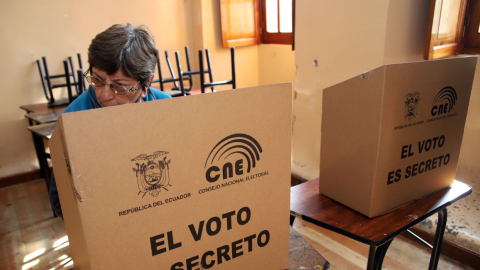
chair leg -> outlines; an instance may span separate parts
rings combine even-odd
[[[79,53],[77,53],[78,62],[79,64],[79,68],[83,70],[81,58],[81,54]]]
[[[189,73],[191,70],[190,59],[189,55],[189,51],[188,46],[185,46],[185,51],[187,63],[187,69]],[[193,86],[192,77],[191,74],[188,78],[189,84],[189,89],[186,90],[189,91],[193,88]]]
[[[231,56],[231,62],[232,80],[232,85],[233,89],[236,89],[236,81],[235,64],[235,48],[233,47],[230,48]]]
[[[42,57],[42,59],[44,67],[45,77],[47,82],[47,86],[49,91],[50,97],[49,104],[53,104],[55,101],[54,96],[53,98],[52,85],[50,79],[50,78],[46,61],[46,57]]]
[[[157,48],[156,53],[157,51],[157,59],[158,75],[158,79],[160,86],[160,90],[163,91],[164,91],[163,80],[161,73],[161,69],[160,60],[159,50]]]
[[[209,50],[207,49],[204,51],[206,52],[206,56],[208,71],[209,79],[212,84],[213,82],[212,70],[211,66]],[[215,92],[215,90],[213,86],[211,88],[212,93],[213,92]]]
[[[204,74],[203,57],[203,51],[201,50],[200,49],[198,53],[199,55],[199,61],[200,79],[201,93],[205,93],[204,78]]]
[[[68,59],[70,67],[71,73],[72,78],[73,76],[73,80],[75,87],[77,96],[80,95],[80,89],[79,89],[77,80],[73,63],[72,57],[70,56],[69,55]],[[70,73],[67,69],[68,73],[68,76],[70,76]]]
[[[79,79],[78,82],[78,86],[80,90],[81,91],[79,95],[83,93],[85,90],[85,86],[83,74],[83,70],[82,69],[78,69],[77,71],[77,75]]]
[[[69,70],[68,69],[68,61],[66,60],[64,60],[63,63],[64,64],[65,76],[67,87],[69,103],[73,102],[73,98],[71,86]]]
[[[170,72],[173,79],[176,79],[175,72],[174,74],[173,68],[171,64],[171,62],[168,56],[168,52],[166,51],[165,51],[165,55],[168,67]],[[179,88],[177,81],[174,81],[175,88]]]
[[[39,72],[41,81],[44,91],[45,96],[48,102],[50,99],[48,92],[47,87],[45,83],[45,76],[44,76],[41,68],[40,61],[38,60],[36,60],[37,65]]]
[[[177,51],[176,50],[175,55],[177,64],[177,68],[179,76],[180,90],[182,92],[182,96],[186,96],[185,91],[183,83],[183,73],[181,69],[181,65],[179,56],[179,52]]]

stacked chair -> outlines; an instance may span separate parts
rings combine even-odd
[[[46,57],[42,57],[43,66],[43,70],[39,59],[36,61],[38,68],[45,96],[48,102],[48,107],[53,107],[66,105],[70,103],[79,95],[84,91],[85,88],[79,87],[80,83],[79,80],[83,80],[83,76],[79,76],[75,74],[73,62],[72,57],[68,57],[68,60],[63,61],[64,70],[63,74],[54,75],[50,75],[47,64]],[[62,87],[67,87],[68,95],[68,99],[55,99],[53,93],[53,89]],[[56,84],[52,84],[52,79],[58,79],[63,78],[65,79],[64,83]],[[82,70],[81,54],[77,54],[80,70]],[[75,92],[72,91],[72,87],[75,87]]]
[[[205,93],[205,89],[210,88],[212,92],[215,92],[215,86],[231,84],[233,89],[236,89],[235,63],[235,49],[230,47],[231,61],[231,70],[232,80],[214,82],[213,79],[209,50],[205,49],[205,56],[208,68],[204,69],[204,61],[203,50],[198,50],[199,64],[199,70],[192,70],[191,66],[188,46],[186,46],[185,51],[187,70],[183,72],[180,59],[180,53],[176,50],[175,55],[178,78],[175,73],[167,51],[165,51],[165,58],[171,77],[167,78],[163,78],[162,73],[159,50],[157,48],[157,57],[158,79],[152,81],[152,83],[159,83],[161,90],[173,97],[189,95],[192,89],[192,75],[200,75],[200,83],[201,93]],[[79,68],[75,74],[72,57],[68,57],[68,59],[63,61],[64,69],[64,74],[50,75],[47,65],[46,57],[42,57],[43,69],[39,59],[36,61],[45,95],[49,107],[55,107],[70,104],[77,97],[84,92],[86,87],[84,82],[81,55],[77,53]],[[66,87],[68,92],[68,99],[55,99],[53,93],[54,88]],[[52,79],[64,78],[64,83],[52,84]],[[163,84],[173,83],[173,87],[167,90]],[[205,74],[208,74],[209,82],[205,82]],[[185,81],[188,81],[188,88],[185,87]]]
[[[211,91],[215,92],[214,86],[231,84],[233,89],[236,88],[235,65],[235,52],[234,48],[230,48],[231,58],[231,66],[232,80],[214,82],[213,79],[211,64],[209,50],[205,49],[205,56],[207,63],[207,69],[204,68],[203,50],[199,50],[199,70],[192,70],[191,66],[188,45],[185,48],[185,53],[187,66],[187,70],[183,72],[180,57],[180,53],[176,50],[175,55],[178,77],[174,73],[171,62],[168,56],[168,52],[165,50],[165,57],[170,73],[172,77],[164,79],[161,73],[160,61],[159,57],[157,58],[158,74],[159,79],[153,81],[153,83],[160,82],[160,89],[173,97],[180,96],[185,96],[190,94],[192,87],[192,75],[200,75],[201,92],[205,94],[205,89],[210,87]],[[170,90],[165,90],[163,85],[163,83],[174,83],[174,87]],[[209,82],[205,82],[204,74],[208,74]],[[189,81],[189,88],[185,87],[184,81]],[[157,56],[159,54],[157,49]]]
[[[204,80],[203,61],[203,51],[199,49],[199,57],[200,71],[201,89],[201,93],[205,93],[205,88],[207,87],[211,87],[213,93],[214,91],[214,86],[225,85],[231,84],[233,89],[236,89],[236,85],[235,62],[235,49],[233,46],[231,49],[230,47],[231,61],[231,70],[232,78],[231,80],[214,82],[212,77],[211,70],[209,53],[208,49],[205,50],[206,54],[208,69],[209,73],[210,83],[206,83]]]
[[[170,60],[167,51],[165,51],[165,57],[170,73],[172,77],[164,79],[161,72],[160,57],[159,51],[157,48],[157,62],[158,74],[158,78],[157,80],[153,80],[152,83],[159,83],[160,85],[160,90],[168,94],[173,97],[180,96],[185,96],[187,91],[191,89],[192,82],[191,77],[182,77],[182,80],[176,77]],[[179,88],[178,83],[180,80],[183,86],[183,80],[189,80],[190,84],[190,89],[186,90],[182,87],[183,88]],[[170,90],[165,91],[164,86],[165,83],[174,83],[174,87]],[[186,49],[188,50],[187,46]]]

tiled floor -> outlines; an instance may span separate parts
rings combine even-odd
[[[46,190],[46,186],[43,179],[37,180],[3,188],[0,189],[0,269],[5,270],[10,269],[20,270],[33,269],[37,270],[52,269],[68,269],[72,267],[68,242],[63,221],[59,218],[53,218],[53,216]]]
[[[460,200],[448,207],[447,224],[444,236],[444,239],[466,248],[480,254],[480,184],[472,181],[462,180],[462,182],[472,186],[472,194]],[[417,225],[417,228],[421,229],[435,235],[437,220],[437,215],[434,215]]]
[[[301,220],[295,220],[294,227],[326,260],[330,262],[332,270],[340,269],[349,270],[359,270],[366,269],[368,258],[369,246],[349,238]],[[412,241],[401,236],[399,236],[394,239],[387,252],[384,261],[382,269],[399,269],[403,270],[428,269],[430,258],[431,250],[424,245],[417,241]],[[471,270],[473,269],[459,262],[445,256],[441,254],[437,270]]]

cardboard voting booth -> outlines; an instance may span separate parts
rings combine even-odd
[[[115,269],[284,269],[288,267],[292,89],[291,83],[227,91],[70,113],[61,116],[50,142],[53,164],[75,269]]]
[[[369,217],[376,216],[451,185],[454,181],[476,65],[477,57],[450,59],[386,65],[360,75],[323,90],[320,178],[319,191],[323,194]]]

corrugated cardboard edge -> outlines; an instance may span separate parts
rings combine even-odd
[[[57,185],[62,211],[65,221],[66,228],[70,244],[70,248],[75,267],[75,269],[91,269],[89,259],[87,246],[84,234],[84,230],[80,211],[76,195],[69,182],[72,181],[72,176],[70,172],[69,165],[68,155],[66,146],[67,144],[64,138],[63,115],[60,117],[49,144],[52,159],[53,169]]]
[[[381,94],[380,116],[379,128],[378,133],[378,140],[376,157],[375,168],[378,168],[381,139],[382,129],[382,122],[384,110],[384,101],[385,87],[387,72],[387,66],[384,66],[383,71],[383,80]],[[371,192],[369,202],[370,200],[370,205],[367,216],[371,218],[372,218],[374,214],[372,211],[372,205],[375,192],[375,180],[377,176],[377,170],[375,169],[375,171],[371,189],[372,189]]]
[[[331,143],[323,133],[321,137],[320,164],[320,174],[319,189],[320,193],[337,201],[341,201],[345,205],[365,215],[369,214],[371,201],[371,197],[373,193],[373,177],[368,187],[364,187],[365,183],[360,180],[375,176],[375,170],[378,160],[378,141],[380,134],[380,129],[383,88],[385,72],[385,67],[382,66],[330,87],[323,90],[322,109],[322,131],[326,128],[333,128],[337,136]],[[344,157],[353,155],[352,150],[354,147],[365,149],[370,149],[374,148],[375,154],[370,157],[373,164],[368,164],[368,169],[362,168],[358,161],[350,164],[345,164],[346,168],[339,174],[350,173],[350,176],[342,175],[343,180],[348,179],[348,181],[342,181],[343,186],[338,187],[338,183],[334,184],[328,184],[335,182],[338,178],[328,169],[329,165],[335,167],[334,163],[340,163],[345,161]],[[359,130],[349,131],[339,130],[341,125],[334,125],[336,121],[349,122],[353,126],[361,122],[364,128]],[[363,108],[368,108],[378,113],[378,117],[372,117],[365,119],[361,118],[361,115],[355,113],[348,115],[344,112],[353,112]],[[346,194],[345,190],[356,190],[355,195],[369,198],[368,202],[362,206],[358,205],[357,200],[351,201]],[[338,92],[342,86],[344,90],[349,86],[345,85],[360,80],[362,86],[353,89],[349,88],[348,91]],[[344,145],[334,145],[334,141],[338,141],[338,136],[345,136]],[[361,143],[356,143],[353,139],[352,132],[355,132],[355,138],[359,137],[364,138]],[[379,97],[373,102],[371,98],[373,92],[377,92]],[[347,97],[355,101],[350,103],[346,104],[343,95]],[[372,132],[375,138],[366,136]],[[342,113],[345,115],[339,117],[335,116]],[[372,126],[376,131],[370,132]],[[372,82],[373,79],[379,80],[376,82]],[[330,156],[328,159],[321,157]],[[337,155],[337,158],[330,158]],[[351,106],[353,102],[355,107]],[[364,150],[364,153],[370,153]],[[334,117],[335,121],[331,121]]]

